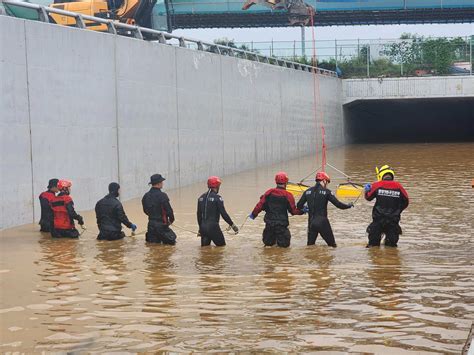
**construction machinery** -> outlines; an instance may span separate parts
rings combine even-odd
[[[157,0],[84,0],[80,1],[62,0],[54,0],[54,3],[49,5],[52,8],[100,18],[107,19],[131,25],[150,28],[152,27],[152,12]],[[13,2],[4,3],[7,14],[17,17],[29,19],[35,19],[35,16],[32,17],[28,10],[16,5],[22,3],[13,1]],[[77,18],[64,14],[50,12],[48,15],[48,22],[54,23],[67,26],[76,26]],[[93,30],[105,32],[109,30],[107,24],[96,22],[90,19],[84,19],[84,24],[86,28]]]
[[[305,3],[304,0],[246,0],[242,6],[242,10],[246,10],[255,5],[262,5],[269,8],[273,10],[282,10],[287,12],[288,14],[289,25],[294,26],[296,25],[301,26],[307,26],[310,22],[311,16],[314,16],[314,11],[313,7]]]
[[[132,25],[151,28],[152,27],[151,16],[153,8],[158,0],[109,0],[105,1],[99,0],[71,1],[63,0],[56,0],[50,7],[91,16],[114,20]],[[70,17],[52,13],[50,16],[58,24],[69,26],[75,25],[75,19]],[[92,21],[84,21],[87,28],[99,31],[107,31],[107,26],[104,24],[96,23]]]

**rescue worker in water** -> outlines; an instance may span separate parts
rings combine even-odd
[[[121,202],[118,199],[120,192],[120,185],[115,182],[111,182],[108,187],[109,194],[97,202],[95,209],[97,223],[99,230],[98,240],[116,240],[124,238],[125,234],[122,230],[121,224],[123,224],[134,232],[137,228],[136,224],[131,223],[126,215]]]
[[[47,191],[42,192],[39,196],[40,205],[41,209],[41,217],[39,223],[41,232],[51,232],[53,225],[53,211],[51,208],[50,203],[55,196],[56,198],[56,193],[59,191],[57,187],[59,180],[55,178],[49,180],[47,188]]]
[[[146,236],[146,241],[152,243],[160,243],[172,245],[176,244],[176,233],[168,227],[175,221],[173,210],[170,204],[167,194],[161,191],[163,183],[166,179],[159,174],[155,174],[151,176],[149,185],[152,185],[151,189],[143,196],[142,201],[143,210],[149,219]]]
[[[60,193],[51,200],[50,205],[53,211],[53,228],[51,232],[53,238],[58,238],[62,237],[69,238],[79,238],[79,231],[75,228],[74,219],[78,221],[79,225],[83,226],[84,222],[83,217],[76,213],[74,207],[74,203],[70,195],[72,184],[69,180],[60,180],[57,186],[60,192]]]
[[[367,247],[380,246],[382,234],[385,234],[385,246],[397,247],[399,236],[402,232],[399,222],[401,218],[401,213],[409,206],[409,200],[407,192],[400,183],[394,181],[395,173],[393,169],[388,165],[384,165],[380,169],[376,168],[377,182],[365,185],[365,198],[369,201],[376,199],[372,214],[373,222],[367,227],[368,239]]]
[[[231,218],[226,211],[222,197],[218,194],[221,183],[220,177],[215,176],[210,176],[207,181],[208,191],[200,196],[198,200],[197,213],[197,217],[199,228],[199,234],[201,238],[201,246],[206,246],[210,245],[211,241],[217,246],[222,246],[226,245],[225,239],[219,225],[219,221],[221,216],[235,232],[237,234],[239,230],[237,226],[233,222]]]
[[[276,244],[280,247],[290,247],[291,234],[288,228],[289,224],[288,213],[295,215],[301,215],[304,213],[296,207],[294,198],[292,194],[286,190],[286,186],[289,180],[288,175],[284,172],[278,172],[275,177],[276,187],[268,190],[261,197],[259,201],[249,216],[250,219],[255,219],[263,209],[266,213],[264,219],[266,225],[263,234],[263,242],[265,246],[272,246]]]
[[[339,209],[348,209],[355,206],[352,202],[348,204],[343,203],[337,199],[333,193],[326,187],[330,182],[330,176],[324,172],[318,172],[315,177],[316,185],[306,190],[302,195],[297,205],[298,209],[308,212],[308,236],[307,245],[314,245],[316,241],[318,234],[320,234],[329,247],[337,247],[331,226],[327,216],[327,208],[328,202],[330,202]]]

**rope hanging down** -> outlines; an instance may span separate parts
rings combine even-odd
[[[315,119],[316,137],[316,165],[321,168],[315,170],[300,180],[298,184],[301,184],[310,176],[319,170],[326,171],[326,165],[345,176],[350,183],[350,177],[339,169],[327,163],[326,153],[327,149],[325,138],[325,131],[323,110],[320,91],[320,80],[316,69],[313,73],[313,111]],[[310,21],[312,37],[312,65],[317,68],[318,60],[317,56],[316,43],[315,26],[314,22],[315,10],[313,7],[309,7],[308,10]],[[321,134],[321,164],[319,164],[318,137],[317,134],[318,128],[318,124]],[[318,117],[318,112],[319,114],[319,120]]]
[[[321,156],[321,167],[322,171],[325,171],[326,165],[326,153],[325,132],[323,112],[322,108],[320,90],[320,84],[318,75],[316,69],[313,73],[313,111],[315,119],[315,123],[316,131],[317,133],[318,123],[319,123],[321,134],[321,145],[322,149]],[[312,62],[313,66],[317,67],[317,57],[316,44],[315,31],[314,20],[315,10],[311,7],[307,10],[309,11],[312,36]],[[318,141],[316,133],[316,166],[319,166]],[[318,118],[318,110],[319,112],[319,121]]]

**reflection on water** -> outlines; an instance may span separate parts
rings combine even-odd
[[[145,245],[143,235],[112,242],[96,240],[93,212],[84,213],[89,232],[78,240],[54,239],[36,232],[37,225],[28,225],[2,232],[0,240],[0,347],[1,351],[186,351],[327,351],[377,353],[459,353],[474,319],[473,224],[474,191],[470,186],[474,171],[473,144],[347,146],[330,152],[329,160],[361,183],[373,180],[374,165],[392,164],[411,197],[411,204],[402,217],[403,234],[398,248],[364,248],[372,204],[359,199],[354,209],[344,212],[330,206],[329,215],[339,247],[332,250],[319,240],[315,247],[306,247],[306,216],[291,217],[292,246],[288,249],[264,248],[261,241],[262,218],[247,222],[238,236],[226,235],[227,246],[223,248],[201,248],[199,237],[176,228],[179,243],[175,246]],[[225,177],[221,192],[225,199],[227,208],[238,225],[242,223],[262,192],[272,186],[273,172],[285,169],[294,180],[314,169],[314,158],[308,157],[275,166]],[[176,225],[189,230],[196,230],[195,211],[196,199],[202,192],[202,183],[169,192],[176,213]],[[143,228],[147,224],[138,199],[124,204],[129,217]],[[333,188],[343,179],[333,174]]]

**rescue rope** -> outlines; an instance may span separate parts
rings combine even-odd
[[[361,196],[362,196],[363,192],[361,192],[357,198],[353,201],[354,207],[355,205]]]
[[[308,181],[307,180],[310,176],[314,174],[319,170],[321,169],[321,166],[319,167],[315,170],[310,173],[306,176],[302,178],[299,182],[301,185],[304,181]]]
[[[172,226],[181,230],[191,233],[195,235],[198,235],[199,233],[200,232],[192,231],[190,230],[179,226],[175,224],[172,225]]]
[[[337,172],[341,174],[348,179],[348,182],[350,182],[351,177],[340,170],[332,165],[328,163],[327,164],[328,166],[333,169]]]
[[[240,230],[242,230],[244,226],[247,222],[249,218],[249,216],[248,214],[244,221],[241,225],[239,229]]]
[[[315,119],[315,125],[317,129],[319,123],[321,134],[321,144],[322,148],[321,157],[321,164],[320,168],[324,172],[327,165],[339,172],[349,179],[351,178],[335,167],[327,163],[326,152],[327,148],[325,140],[324,112],[322,108],[319,77],[318,76],[317,69],[313,73],[313,111]],[[316,40],[314,18],[316,11],[312,6],[308,10],[310,18],[312,41],[312,64],[317,68],[317,59]],[[319,166],[319,160],[317,133],[316,134],[316,166]],[[300,183],[319,170],[317,169],[299,181]],[[319,122],[318,119],[318,111],[319,113]]]
[[[320,88],[320,84],[317,72],[317,69],[313,73],[313,111],[315,118],[315,123],[316,129],[318,126],[318,109],[319,109],[321,136],[322,153],[321,160],[321,167],[322,171],[325,171],[326,159],[326,150],[325,137],[324,120],[321,102]],[[317,58],[316,43],[315,34],[314,19],[315,11],[313,7],[308,8],[309,13],[311,22],[312,42],[312,64],[317,68]],[[317,133],[316,135],[316,165],[319,166],[319,156],[318,152]]]

